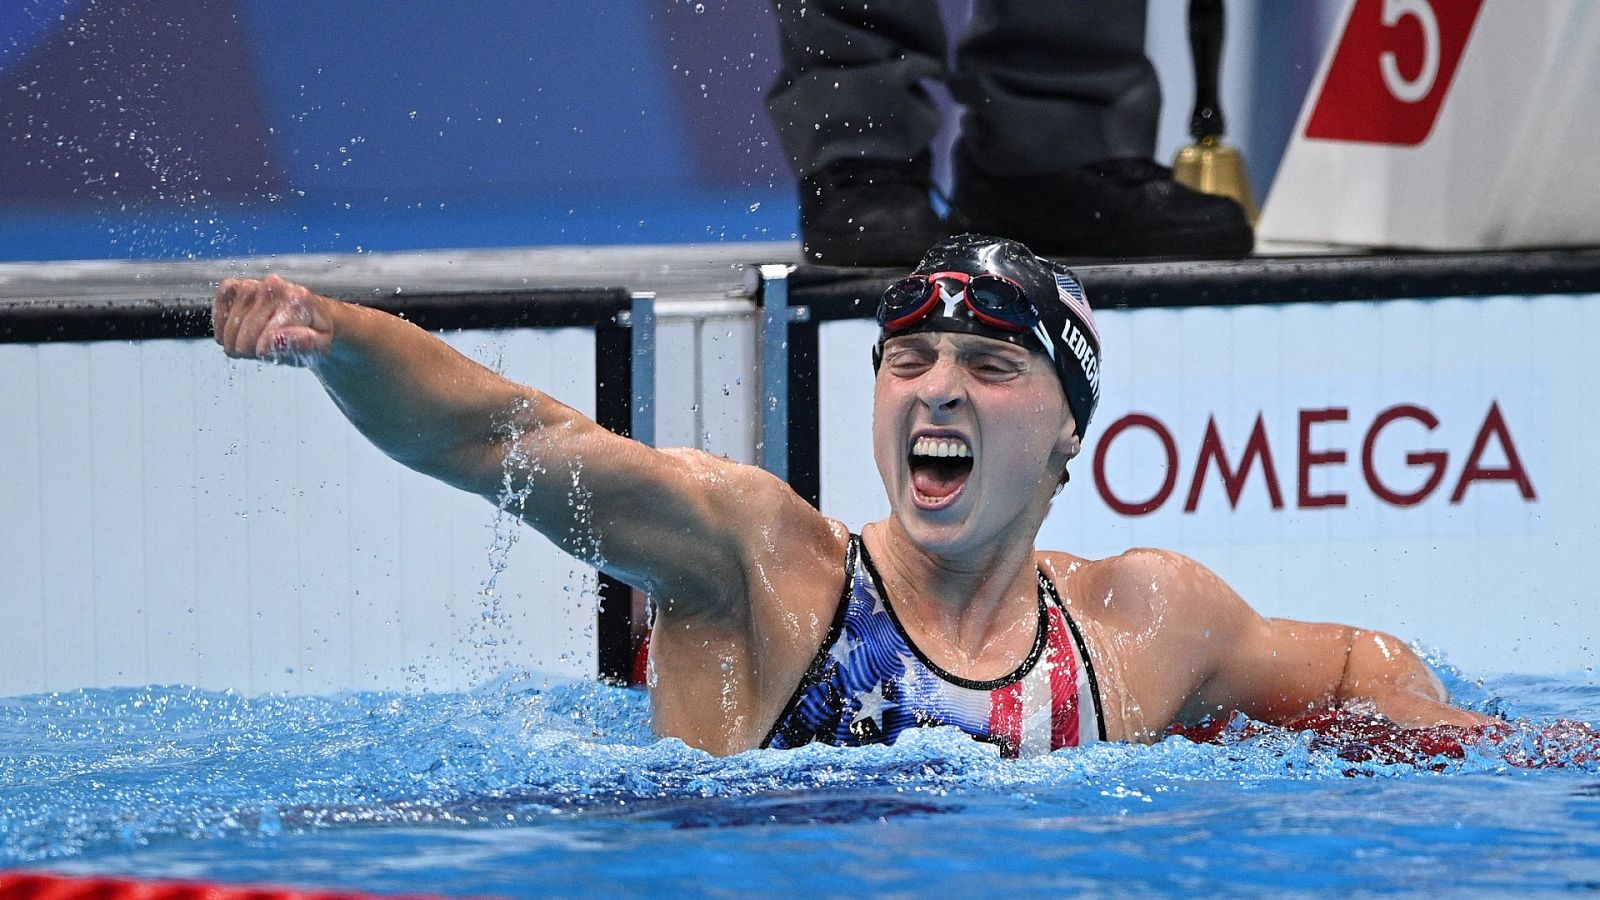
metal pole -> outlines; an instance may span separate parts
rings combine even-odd
[[[791,316],[788,301],[789,286],[788,279],[794,267],[787,265],[774,264],[760,266],[762,309],[760,351],[761,378],[760,443],[758,454],[762,467],[786,482],[788,475],[788,380],[789,374],[788,333]]]
[[[656,309],[656,295],[652,292],[633,293],[630,318],[632,366],[631,433],[634,440],[653,447],[656,441]]]

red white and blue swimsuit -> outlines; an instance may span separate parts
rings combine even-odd
[[[893,742],[909,728],[954,724],[978,739],[998,744],[1006,756],[1029,756],[1106,739],[1097,687],[1084,642],[1047,576],[1039,572],[1039,623],[1034,644],[1027,658],[1012,673],[990,681],[974,681],[950,674],[926,658],[911,640],[896,615],[862,540],[852,535],[847,560],[847,587],[831,628],[800,685],[764,741],[763,747],[792,748],[816,741],[845,746]]]

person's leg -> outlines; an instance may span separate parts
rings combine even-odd
[[[1041,174],[1115,158],[1150,158],[1154,152],[1161,98],[1156,72],[1144,52],[1146,4],[1124,0],[980,0],[958,50],[954,94],[965,106],[962,145],[989,174],[1011,177]]]
[[[938,114],[920,79],[945,77],[946,30],[932,0],[773,0],[781,31],[782,69],[767,99],[768,111],[800,182],[801,232],[808,260],[833,265],[899,265],[914,261],[945,232],[930,200],[931,178],[928,145],[938,126]]]
[[[1169,170],[1152,162],[1161,96],[1155,70],[1144,53],[1145,3],[1134,0],[981,0],[958,50],[954,88],[967,110],[956,160],[955,211],[964,228],[1012,237],[1044,255],[1104,257],[1223,257],[1248,255],[1254,239],[1242,210],[1230,200],[1197,193],[1173,182]],[[1163,5],[1157,8],[1177,14],[1180,7]]]
[[[782,68],[765,103],[798,177],[812,175],[840,160],[864,158],[907,161],[925,152],[939,122],[934,103],[919,83],[922,78],[945,78],[946,35],[935,4],[926,0],[772,0],[779,25]]]

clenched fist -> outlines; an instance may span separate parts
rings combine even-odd
[[[300,366],[315,364],[326,356],[331,346],[339,302],[315,294],[303,286],[288,281],[275,274],[262,279],[228,279],[220,285],[212,308],[214,336],[229,357],[255,359]]]

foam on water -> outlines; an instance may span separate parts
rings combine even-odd
[[[1350,747],[1307,733],[1240,726],[1216,743],[1196,744],[1177,736],[1152,746],[1107,743],[1016,762],[950,728],[915,731],[891,747],[756,751],[721,759],[650,733],[645,694],[587,683],[550,685],[526,675],[505,677],[470,692],[251,698],[185,688],[82,691],[0,700],[0,866],[48,864],[74,870],[253,877],[235,868],[267,846],[295,846],[303,858],[366,856],[370,865],[331,866],[319,884],[365,872],[351,887],[379,887],[399,860],[436,859],[438,867],[420,882],[397,881],[387,887],[503,891],[507,885],[478,880],[433,882],[452,866],[441,850],[491,840],[518,853],[623,832],[627,842],[656,841],[652,830],[793,826],[821,853],[863,824],[956,817],[963,827],[1010,834],[1026,856],[1045,851],[1032,834],[1104,820],[1106,853],[1168,833],[1223,804],[1242,817],[1270,810],[1305,791],[1346,795],[1354,783],[1385,785],[1375,813],[1399,815],[1396,799],[1418,784],[1466,785],[1484,777],[1561,779],[1562,791],[1600,771],[1600,745],[1576,731],[1552,742],[1549,722],[1518,724],[1509,737],[1452,755],[1411,762],[1352,761]],[[1475,709],[1591,718],[1600,707],[1600,688],[1591,680],[1510,679],[1513,697],[1487,692],[1447,672],[1453,690]],[[559,888],[563,870],[543,864],[544,888]],[[799,864],[791,887],[821,884]],[[1130,814],[1140,830],[1123,834],[1113,823]],[[704,841],[686,853],[709,867]],[[253,880],[283,880],[269,864]],[[1527,776],[1529,765],[1564,767]],[[685,849],[667,854],[684,865]]]

